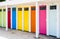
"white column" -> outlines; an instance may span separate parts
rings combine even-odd
[[[16,6],[16,29],[18,29],[18,8]]]
[[[60,29],[59,28],[59,24],[60,16],[59,18],[60,13],[59,15],[60,12],[59,11],[60,9],[58,4],[57,6],[57,38],[59,38],[60,37],[59,34]]]
[[[22,31],[24,31],[24,7],[22,7]]]
[[[39,36],[39,6],[37,1],[36,3],[36,38],[40,37]]]
[[[31,32],[31,6],[29,6],[29,32]]]
[[[46,31],[47,29],[47,35],[49,35],[49,31],[48,27],[49,29],[48,22],[49,18],[48,20],[49,15],[48,17],[49,8],[49,4],[47,7],[46,13],[47,12],[46,18],[47,17],[46,21],[47,23],[46,22],[47,27]]]
[[[12,28],[12,5],[11,7],[11,30]]]
[[[7,16],[8,12],[7,9],[8,11],[7,7],[8,9],[7,4],[7,0],[6,3],[6,31],[8,31],[8,14]]]

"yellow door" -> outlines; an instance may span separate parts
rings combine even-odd
[[[22,8],[18,8],[18,30],[22,30]]]
[[[29,31],[29,8],[24,8],[24,31]]]

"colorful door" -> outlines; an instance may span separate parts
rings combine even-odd
[[[2,27],[2,16],[3,12],[2,14],[2,9],[0,9],[0,27]]]
[[[36,8],[37,7],[33,6],[31,8],[31,32],[36,32]]]
[[[24,31],[29,31],[29,8],[24,8]]]
[[[46,34],[46,7],[47,6],[43,5],[39,7],[39,33],[42,34]]]
[[[8,28],[11,28],[11,8],[8,8]]]
[[[48,25],[49,35],[56,36],[57,32],[57,6],[55,5],[51,5],[49,9],[48,18]]]
[[[16,7],[12,8],[12,29],[16,29],[16,8],[14,8]]]
[[[3,9],[3,27],[6,27],[6,9]]]
[[[18,30],[22,30],[22,8],[18,8]]]

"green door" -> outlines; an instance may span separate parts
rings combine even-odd
[[[0,9],[0,27],[2,27],[2,9]]]
[[[3,9],[3,27],[6,27],[6,9]]]

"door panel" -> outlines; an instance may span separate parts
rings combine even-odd
[[[25,31],[29,31],[29,8],[24,8],[24,29]]]
[[[31,32],[36,32],[36,8],[37,7],[33,6],[31,8]]]
[[[49,35],[56,36],[57,32],[56,28],[57,30],[57,10],[56,5],[52,5],[51,7],[50,5],[50,9],[48,15],[48,20],[49,18],[48,23],[49,29],[48,27],[49,31]]]
[[[40,27],[39,28],[40,34],[46,34],[46,6],[40,6],[39,15],[39,25]]]
[[[6,9],[3,9],[3,27],[6,27]]]
[[[12,8],[12,29],[16,29],[16,8]]]
[[[11,8],[8,8],[8,28],[11,28]]]
[[[3,12],[2,14],[2,9],[0,9],[0,27],[2,27],[2,16]]]
[[[22,30],[22,8],[18,8],[18,29],[21,30]]]

